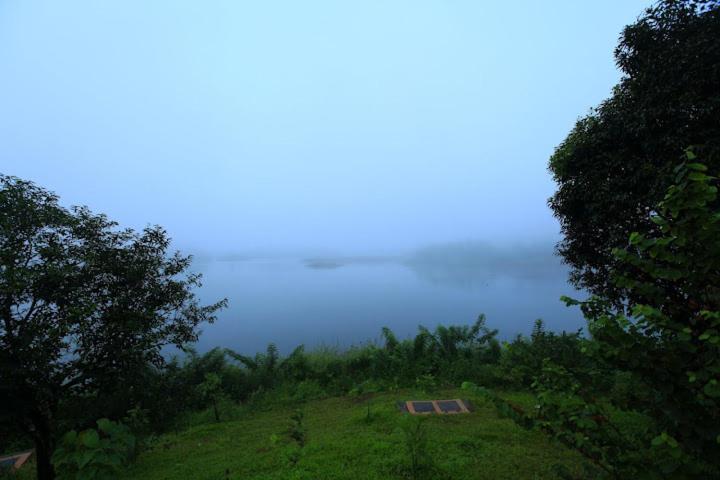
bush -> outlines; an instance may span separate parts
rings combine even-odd
[[[88,429],[79,433],[73,430],[65,434],[62,438],[59,446],[53,454],[52,460],[58,480],[106,480],[117,479],[123,467],[127,465],[134,453],[136,444],[135,438],[125,425],[101,418],[97,423],[97,429]]]
[[[506,383],[519,387],[530,387],[535,380],[542,372],[543,361],[549,360],[566,368],[576,370],[589,368],[588,362],[582,351],[583,347],[586,342],[581,336],[580,332],[571,333],[563,332],[559,334],[546,331],[543,320],[537,319],[530,337],[519,336],[507,344],[501,358],[501,363],[506,376]],[[469,376],[465,379],[473,378]]]

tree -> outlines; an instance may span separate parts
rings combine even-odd
[[[624,399],[603,399],[593,382],[593,375],[579,375],[568,368],[546,361],[542,373],[535,381],[538,403],[535,412],[526,413],[493,398],[501,409],[526,427],[538,428],[583,454],[600,472],[611,478],[720,478],[720,242],[720,208],[718,204],[718,178],[706,174],[707,166],[693,161],[693,153],[688,153],[688,161],[675,168],[675,182],[649,219],[659,230],[655,234],[632,233],[624,248],[613,251],[620,268],[611,272],[612,283],[631,292],[637,300],[630,317],[606,299],[598,296],[582,303],[567,298],[568,303],[581,305],[593,340],[585,345],[586,355],[599,370],[610,368],[627,376],[632,387]],[[635,427],[618,421],[620,408],[636,418]]]
[[[623,247],[630,233],[654,234],[659,228],[649,220],[650,214],[673,181],[673,169],[686,147],[694,146],[695,150],[714,171],[720,168],[720,28],[720,2],[716,0],[661,0],[633,24],[625,28],[615,52],[616,63],[624,75],[611,96],[580,121],[551,157],[549,167],[559,188],[548,202],[560,222],[564,237],[557,249],[571,269],[571,279],[576,285],[619,303],[624,300],[633,301],[626,289],[611,283],[609,272],[619,266],[611,250]]]
[[[0,387],[3,400],[0,404],[0,420],[16,422],[33,440],[36,451],[38,479],[53,479],[54,473],[50,459],[55,446],[58,406],[61,401],[113,389],[149,364],[163,365],[162,347],[168,345],[182,346],[197,339],[197,325],[213,321],[215,312],[226,304],[224,300],[208,306],[200,306],[192,290],[200,284],[200,276],[187,273],[191,259],[178,253],[168,255],[169,237],[159,226],[149,227],[138,233],[129,229],[119,229],[116,223],[79,206],[69,210],[59,206],[57,196],[29,182],[0,174]]]

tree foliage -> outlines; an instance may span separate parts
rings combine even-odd
[[[192,290],[199,285],[200,276],[186,273],[190,265],[190,257],[168,254],[169,239],[162,227],[149,227],[140,232],[118,228],[117,224],[80,206],[67,210],[59,205],[57,196],[31,183],[12,177],[0,176],[0,386],[3,400],[0,404],[0,420],[15,422],[33,438],[36,448],[39,479],[43,480],[54,477],[49,460],[54,446],[54,434],[60,402],[72,399],[102,404],[103,399],[134,384],[135,376],[149,365],[162,365],[161,348],[167,345],[182,346],[197,339],[197,326],[203,322],[211,322],[224,301],[208,306],[200,306]]]
[[[630,233],[656,234],[658,230],[649,215],[672,183],[677,159],[688,145],[695,146],[695,150],[714,171],[720,168],[720,29],[720,2],[716,0],[661,0],[634,23],[625,28],[615,53],[616,62],[624,75],[610,97],[579,121],[551,158],[549,166],[559,187],[549,203],[560,222],[564,237],[557,249],[572,268],[571,278],[578,285],[619,303],[623,300],[633,301],[627,288],[611,281],[609,273],[620,265],[611,250],[623,247]]]

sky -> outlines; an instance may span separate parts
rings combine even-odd
[[[546,204],[555,187],[547,168],[548,158],[580,117],[609,95],[619,76],[612,54],[623,26],[634,21],[650,2],[635,0],[578,1],[573,0],[493,2],[473,0],[401,1],[181,1],[175,0],[71,1],[0,0],[0,172],[32,181],[60,195],[64,205],[86,205],[133,229],[156,223],[166,227],[177,248],[199,252],[284,251],[310,249],[368,254],[412,249],[428,244],[478,239],[496,243],[556,240],[560,229]]]

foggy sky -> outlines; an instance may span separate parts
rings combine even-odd
[[[471,238],[491,241],[556,239],[559,227],[545,203],[555,187],[547,170],[548,157],[580,116],[609,95],[619,76],[611,55],[623,26],[633,21],[649,2],[621,0],[599,2],[559,1],[278,1],[6,1],[0,3],[0,172],[28,179],[58,193],[65,205],[84,204],[132,228],[159,223],[167,228],[179,248],[200,251],[319,249],[353,252],[389,251]]]

